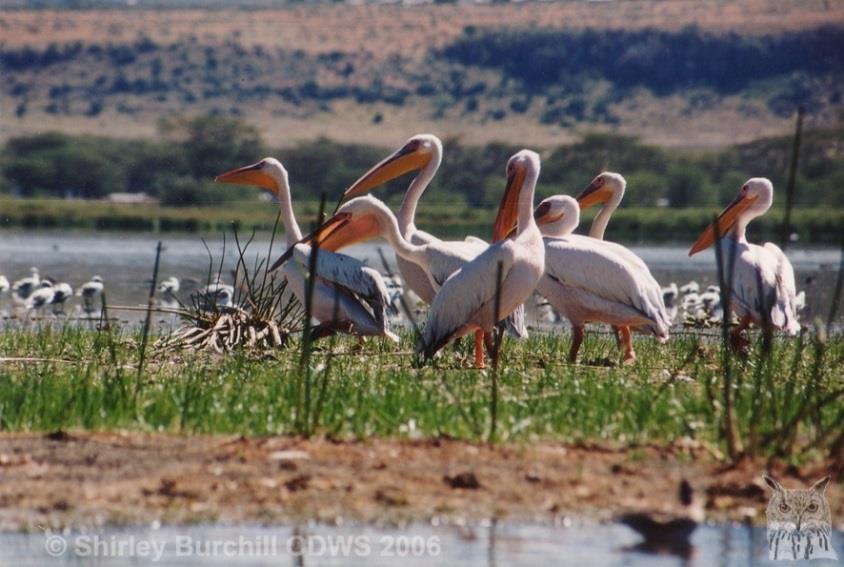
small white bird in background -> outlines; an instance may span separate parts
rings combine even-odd
[[[197,290],[194,295],[198,307],[203,310],[223,309],[232,307],[234,299],[234,287],[220,282],[216,282],[205,286]]]
[[[73,288],[66,282],[61,282],[53,286],[53,296],[50,303],[53,307],[53,314],[55,315],[64,314],[64,304],[73,296],[74,292]]]
[[[678,310],[679,289],[675,282],[671,282],[669,286],[662,288],[663,301],[666,309],[667,314],[672,324],[675,322],[678,314]]]
[[[39,288],[30,293],[25,302],[25,307],[28,312],[34,312],[39,313],[52,302],[54,295],[53,283],[48,279],[41,281]]]
[[[806,291],[800,291],[795,297],[794,305],[795,309],[798,314],[802,312],[806,309],[807,305],[806,296]]]
[[[4,275],[0,275],[0,295],[1,295],[9,291],[10,287],[10,283],[8,279]]]
[[[91,280],[82,284],[79,288],[76,295],[82,298],[83,304],[83,311],[89,315],[97,311],[96,300],[100,298],[104,290],[104,286],[103,277],[96,275],[91,278]]]
[[[165,295],[174,296],[180,289],[180,281],[176,276],[171,276],[161,281],[158,288],[159,292]]]
[[[30,276],[19,279],[12,284],[12,289],[13,299],[20,303],[25,303],[28,298],[33,292],[39,288],[41,281],[38,269],[32,266]]]
[[[680,287],[680,293],[684,295],[694,294],[698,294],[700,289],[699,284],[693,280]]]

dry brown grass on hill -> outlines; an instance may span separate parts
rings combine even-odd
[[[649,0],[649,1],[537,3],[501,6],[434,6],[412,7],[390,6],[304,6],[275,10],[166,10],[12,11],[0,13],[1,42],[10,47],[29,45],[35,47],[78,41],[89,43],[132,41],[141,34],[161,43],[169,43],[195,35],[200,42],[215,42],[234,39],[245,45],[263,45],[321,53],[337,50],[346,51],[350,45],[359,45],[379,58],[398,53],[405,57],[415,53],[423,57],[430,46],[443,46],[457,37],[465,27],[492,28],[508,26],[547,27],[643,28],[650,27],[675,31],[691,24],[715,31],[734,31],[745,34],[757,34],[810,28],[827,23],[844,22],[844,0],[750,0],[739,2],[724,2],[713,0]]]
[[[457,65],[432,55],[432,49],[451,44],[471,25],[477,29],[553,27],[627,29],[652,27],[675,31],[692,24],[706,30],[758,34],[810,29],[826,23],[844,23],[844,0],[751,0],[730,3],[719,0],[618,1],[614,2],[564,2],[474,6],[440,5],[415,6],[302,6],[271,10],[160,10],[0,11],[0,47],[11,50],[29,47],[44,51],[50,44],[131,47],[143,36],[158,44],[160,50],[140,54],[131,62],[116,62],[86,50],[59,65],[42,65],[16,71],[0,90],[10,110],[0,120],[0,140],[49,130],[134,138],[156,137],[158,120],[169,115],[236,114],[257,127],[270,145],[287,146],[321,137],[393,147],[411,132],[429,131],[473,145],[506,140],[545,148],[574,140],[585,131],[611,131],[638,136],[652,144],[686,147],[714,147],[790,132],[794,118],[767,109],[764,98],[733,92],[716,98],[709,107],[695,106],[681,94],[659,97],[648,92],[628,92],[606,103],[615,123],[580,116],[565,123],[541,119],[549,106],[540,94],[522,111],[513,111],[510,103],[524,93],[509,93],[498,70]],[[453,95],[452,70],[466,85],[483,84],[487,91],[478,97]],[[809,114],[807,127],[827,126],[838,115],[832,104]],[[165,87],[149,89],[153,65],[158,64]],[[285,88],[298,93],[303,85],[318,85],[322,93],[284,96]],[[400,103],[377,97],[389,90],[405,93]],[[419,95],[416,88],[425,83],[438,89],[434,95]],[[262,57],[248,51],[257,46],[264,48]],[[826,90],[822,83],[807,86],[817,92]],[[142,81],[148,87],[136,88],[126,82]],[[213,71],[208,68],[209,51],[215,61]],[[339,59],[318,56],[326,53],[339,53]],[[125,83],[121,90],[113,86],[119,77]],[[346,94],[325,95],[335,87]],[[333,68],[347,65],[349,73]],[[468,110],[469,97],[477,109]],[[592,91],[583,97],[599,97]]]

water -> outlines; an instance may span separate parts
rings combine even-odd
[[[162,239],[164,250],[161,260],[160,278],[171,276],[190,278],[202,285],[206,283],[209,267],[209,257],[198,236],[174,234],[158,235],[130,233],[93,233],[21,232],[0,232],[0,273],[13,280],[29,275],[30,266],[38,267],[42,276],[50,276],[59,281],[66,281],[76,288],[96,274],[104,277],[109,305],[146,305],[157,240]],[[817,315],[827,318],[840,260],[840,251],[829,248],[792,248],[787,252],[797,274],[798,289],[806,289],[809,309],[803,314],[804,321]],[[696,280],[704,287],[716,281],[714,250],[710,249],[691,258],[687,256],[688,246],[635,246],[631,249],[642,257],[660,283],[667,286],[672,281],[681,285],[690,280]],[[394,256],[384,242],[374,242],[351,247],[344,252],[365,260],[383,272],[383,266],[376,249],[382,247],[392,270],[396,272]],[[227,238],[222,274],[225,281],[231,282],[230,270],[234,267],[237,256],[233,238]],[[220,234],[205,237],[215,261],[214,271],[215,277],[223,252],[223,239]],[[247,255],[251,265],[257,253],[266,256],[269,243],[268,235],[262,235],[250,247]],[[129,320],[137,320],[141,315],[135,312],[115,312],[117,316]],[[188,301],[192,287],[188,281],[178,295],[184,301]],[[273,260],[284,251],[284,244],[280,238],[276,243]],[[9,308],[8,298],[0,308]]]
[[[319,526],[300,527],[228,526],[213,525],[181,527],[114,529],[59,535],[0,533],[0,564],[21,567],[32,565],[198,565],[300,565],[304,566],[391,565],[413,566],[422,565],[504,566],[566,565],[615,566],[734,566],[795,564],[768,561],[765,529],[736,525],[707,525],[699,527],[693,535],[691,556],[655,555],[634,550],[640,539],[632,530],[618,524],[575,523],[571,525],[556,525],[487,522],[477,526],[438,526],[415,524],[403,529],[362,526],[339,527]],[[833,531],[832,546],[840,557],[844,556],[844,534]],[[830,560],[812,560],[812,566],[821,567],[840,564]]]

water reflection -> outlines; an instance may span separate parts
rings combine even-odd
[[[636,533],[620,524],[599,524],[586,521],[573,521],[570,526],[490,521],[471,526],[416,524],[401,529],[364,526],[333,527],[314,525],[290,527],[220,526],[167,527],[156,529],[118,529],[62,535],[64,547],[48,547],[45,534],[0,534],[0,555],[8,564],[67,565],[141,565],[158,564],[192,566],[197,565],[364,565],[464,565],[481,567],[554,565],[627,566],[718,566],[777,565],[767,560],[767,546],[764,529],[740,525],[702,525],[692,536],[692,546],[684,556],[642,553]],[[840,555],[844,549],[844,533],[833,532],[833,545]],[[815,560],[811,565],[821,567],[835,564],[830,561]]]

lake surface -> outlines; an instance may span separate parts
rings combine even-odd
[[[209,257],[198,235],[171,234],[159,235],[131,233],[77,233],[0,231],[0,274],[6,275],[10,281],[29,275],[29,267],[38,267],[41,275],[70,283],[75,289],[95,275],[104,277],[109,305],[146,305],[155,256],[156,244],[160,238],[163,244],[159,280],[171,276],[190,278],[204,285],[208,278]],[[831,248],[789,248],[788,254],[797,274],[798,288],[807,291],[808,309],[802,314],[804,321],[818,315],[827,318],[840,260],[840,250]],[[691,258],[687,256],[688,246],[648,246],[632,245],[631,249],[645,261],[658,281],[665,286],[674,281],[679,285],[695,279],[703,287],[716,282],[714,250],[710,249]],[[224,257],[222,274],[225,281],[231,283],[230,269],[234,268],[237,256],[233,238],[226,238],[224,255],[223,237],[218,233],[205,238],[215,262],[213,270],[216,277],[220,259]],[[376,251],[382,249],[392,271],[396,272],[394,255],[385,242],[380,241],[351,247],[343,251],[364,260],[381,271],[386,271]],[[269,235],[261,235],[250,245],[247,255],[250,265],[258,255],[266,256],[269,244]],[[136,320],[142,316],[136,312],[116,311],[110,314],[129,320]],[[279,239],[275,244],[273,260],[285,250],[284,242]],[[192,287],[185,284],[179,294],[180,299],[187,302]],[[10,311],[11,303],[7,297],[0,300],[0,310]],[[79,302],[75,298],[67,310],[71,312]]]
[[[602,567],[607,566],[718,566],[793,565],[797,563],[768,561],[765,529],[736,525],[704,525],[694,531],[690,557],[650,554],[634,549],[640,540],[636,533],[621,524],[584,523],[567,519],[556,525],[488,522],[472,526],[414,524],[404,529],[351,526],[334,527],[315,525],[302,527],[206,526],[112,529],[56,534],[0,534],[0,564],[17,566],[84,565],[228,565],[275,566],[417,565],[506,566],[568,565]],[[840,557],[844,556],[844,534],[833,531],[832,546]],[[812,567],[823,567],[841,564],[832,560],[811,560]]]

